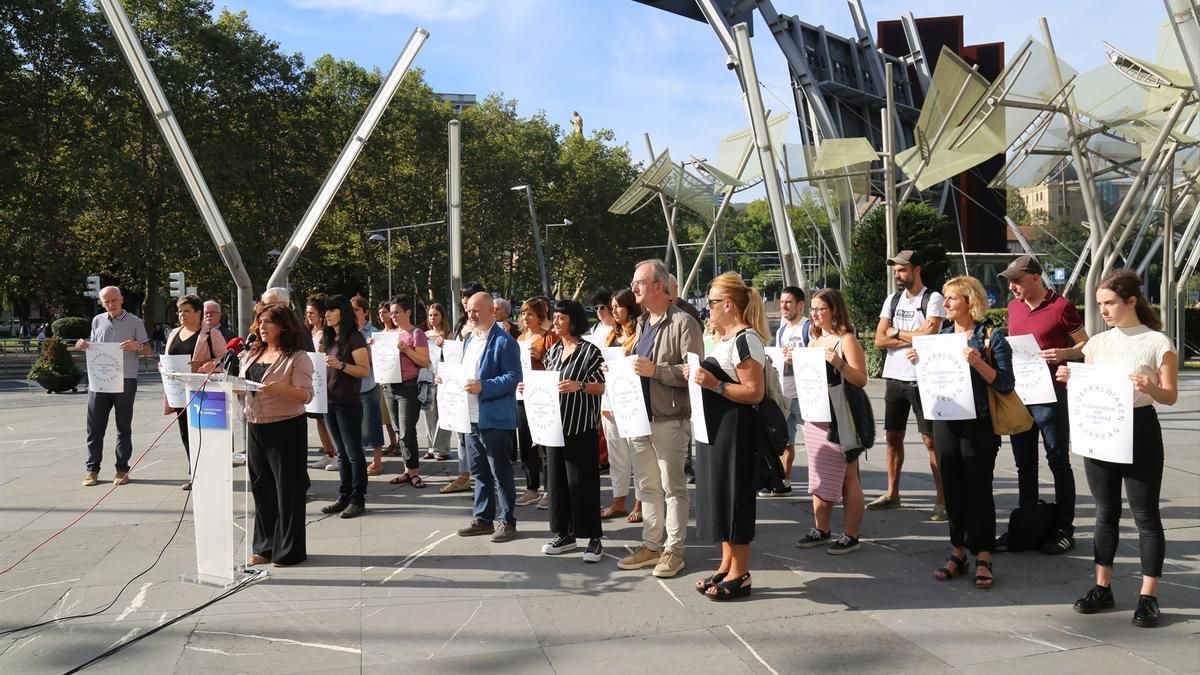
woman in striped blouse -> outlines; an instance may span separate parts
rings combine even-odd
[[[577,548],[577,538],[587,538],[589,542],[583,557],[584,562],[599,562],[602,557],[600,503],[599,447],[597,428],[600,417],[600,400],[604,391],[603,360],[598,347],[580,339],[589,326],[582,305],[574,300],[560,300],[555,304],[552,322],[553,330],[558,338],[543,357],[546,370],[556,370],[560,372],[559,392],[565,447],[547,447],[550,502],[550,527],[556,537],[542,549],[545,554],[561,554]]]

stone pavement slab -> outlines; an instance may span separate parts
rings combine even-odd
[[[1179,405],[1161,411],[1167,446],[1162,505],[1169,552],[1160,589],[1165,621],[1157,630],[1138,629],[1130,621],[1140,577],[1136,533],[1131,516],[1124,519],[1114,579],[1118,609],[1091,616],[1076,615],[1069,606],[1091,584],[1093,507],[1080,462],[1073,462],[1078,486],[1077,549],[1063,556],[997,553],[995,589],[978,591],[966,577],[939,583],[931,575],[949,550],[945,525],[928,521],[934,494],[924,448],[910,427],[900,510],[866,513],[862,549],[844,557],[793,545],[813,522],[802,452],[797,464],[792,497],[759,500],[756,538],[751,557],[755,592],[748,601],[720,604],[705,600],[692,587],[718,564],[718,548],[691,542],[683,574],[667,580],[616,568],[615,560],[640,544],[640,526],[619,520],[606,523],[606,556],[600,564],[583,564],[580,555],[544,556],[539,547],[549,538],[546,511],[519,509],[519,539],[503,544],[453,534],[470,519],[470,494],[440,495],[437,491],[457,472],[454,461],[422,465],[430,486],[421,490],[386,483],[403,466],[387,457],[385,474],[370,481],[367,516],[349,521],[323,515],[318,509],[336,496],[337,473],[314,470],[306,518],[309,561],[294,568],[268,569],[269,576],[90,667],[97,672],[387,672],[612,673],[973,672],[1021,669],[1030,672],[1200,672],[1200,376],[1186,372]],[[174,425],[161,414],[160,387],[149,377],[140,384],[134,420],[135,458],[165,429],[162,440],[141,459],[129,485],[119,487],[91,513],[0,578],[0,631],[112,606],[94,615],[0,636],[0,672],[62,673],[133,637],[147,633],[219,595],[220,590],[180,579],[194,567],[192,523],[180,485],[187,469]],[[36,389],[0,389],[0,570],[88,510],[111,485],[82,488],[85,395],[49,396]],[[1007,444],[999,455],[994,483],[1001,531],[1017,499],[1016,472]],[[886,485],[885,452],[878,446],[861,465],[869,497]],[[244,549],[243,468],[236,468],[234,535],[239,556]],[[1052,496],[1049,470],[1041,466],[1042,495]],[[111,479],[111,437],[101,478]],[[883,387],[871,384],[868,391],[879,406]]]

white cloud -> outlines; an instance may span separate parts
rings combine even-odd
[[[392,15],[400,15],[409,16],[419,20],[456,21],[468,21],[476,18],[483,13],[487,6],[486,0],[290,0],[294,6],[305,9],[354,10],[367,14]]]

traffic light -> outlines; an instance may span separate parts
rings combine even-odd
[[[185,276],[183,272],[173,272],[169,274],[169,295],[178,298],[182,298],[186,293]]]
[[[88,276],[86,281],[87,285],[87,289],[83,294],[85,297],[98,298],[100,289],[100,276]]]

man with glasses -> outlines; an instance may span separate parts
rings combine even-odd
[[[904,458],[904,442],[910,408],[915,414],[919,433],[928,453],[936,491],[936,499],[931,521],[947,521],[940,473],[933,445],[932,422],[923,415],[917,383],[916,368],[905,356],[914,336],[934,334],[940,330],[945,314],[942,294],[924,286],[921,276],[921,260],[913,250],[904,250],[886,261],[891,267],[898,290],[884,301],[874,340],[875,347],[887,350],[883,372],[885,380],[885,430],[888,482],[886,493],[866,505],[866,509],[891,509],[901,507],[899,484]]]
[[[148,356],[152,353],[144,323],[141,319],[123,310],[123,295],[117,286],[108,286],[99,292],[99,301],[106,311],[93,318],[89,340],[77,340],[76,349],[88,349],[90,342],[118,342],[123,353],[123,390],[120,394],[89,391],[87,411],[87,437],[88,457],[85,477],[81,484],[85,486],[96,486],[103,456],[103,446],[110,412],[115,411],[117,438],[114,483],[120,485],[128,483],[129,461],[132,455],[132,433],[131,426],[134,402],[137,390],[138,354]]]
[[[1018,474],[1019,503],[1023,506],[1036,503],[1039,495],[1038,478],[1038,435],[1040,431],[1047,461],[1053,476],[1056,505],[1056,535],[1041,546],[1041,553],[1052,555],[1066,553],[1074,548],[1075,483],[1069,457],[1069,423],[1065,385],[1053,378],[1057,399],[1054,403],[1027,405],[1036,425],[1027,431],[1012,435],[1010,439]],[[1008,327],[1010,335],[1033,335],[1039,346],[1039,355],[1046,360],[1052,374],[1065,360],[1082,360],[1082,347],[1089,337],[1077,309],[1064,297],[1044,285],[1041,276],[1044,269],[1033,256],[1025,255],[1017,257],[1000,275],[1005,279],[1014,298],[1008,305]],[[1001,536],[1000,546],[1007,545],[1006,535]]]
[[[643,313],[636,323],[634,371],[640,376],[651,428],[651,435],[633,439],[635,477],[643,502],[643,544],[637,551],[619,561],[618,568],[629,570],[653,566],[653,576],[660,578],[673,577],[682,570],[690,504],[684,468],[690,437],[690,409],[686,378],[682,375],[687,353],[704,354],[700,324],[672,302],[669,293],[669,272],[661,260],[651,259],[636,265],[631,288]]]

